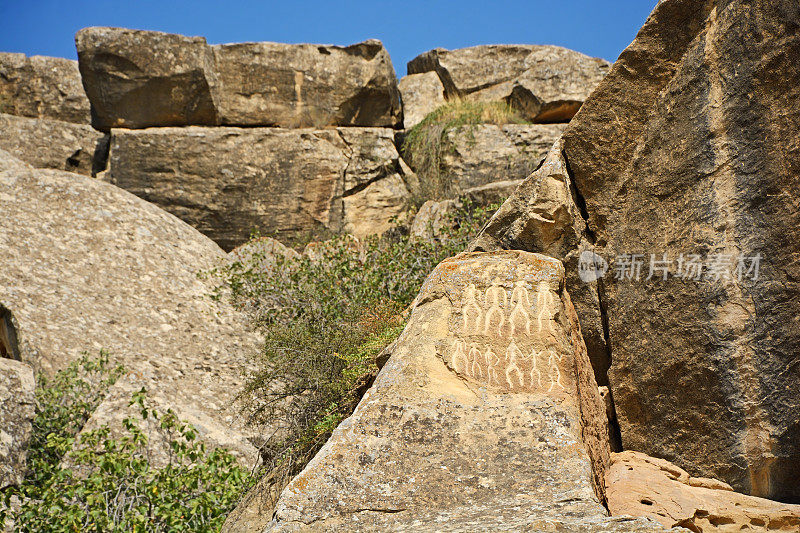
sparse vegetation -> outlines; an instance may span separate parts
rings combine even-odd
[[[261,453],[269,472],[269,482],[260,486],[273,495],[302,469],[324,443],[341,420],[350,415],[378,371],[374,357],[400,334],[405,322],[403,312],[412,302],[429,272],[442,260],[461,251],[498,206],[482,209],[468,205],[455,213],[439,239],[422,240],[395,233],[393,237],[370,237],[360,243],[347,236],[336,237],[320,246],[314,259],[304,256],[294,259],[277,257],[273,263],[258,254],[211,273],[221,281],[217,297],[231,298],[235,305],[247,311],[265,336],[264,348],[257,362],[259,371],[249,379],[243,398],[250,422],[281,426],[265,443]]]
[[[504,101],[488,102],[476,102],[459,99],[449,101],[429,114],[408,132],[402,148],[404,157],[418,174],[421,188],[417,204],[429,199],[438,200],[454,196],[450,178],[442,167],[443,157],[454,149],[449,136],[453,130],[466,126],[473,126],[479,124],[521,124],[526,122],[517,111]]]
[[[9,513],[15,522],[15,532],[109,532],[216,531],[241,494],[250,487],[252,476],[238,465],[232,455],[222,448],[209,451],[199,442],[194,428],[178,419],[172,411],[160,412],[152,407],[143,388],[130,400],[140,415],[137,419],[125,418],[122,435],[116,434],[107,426],[78,434],[113,384],[124,372],[123,367],[110,365],[108,355],[102,352],[98,358],[84,357],[50,379],[40,375],[36,397],[37,405],[28,464],[29,472],[23,485],[4,490],[4,505],[0,505],[0,525]],[[148,446],[150,431],[156,431],[168,444],[170,452],[168,464],[154,467]],[[12,513],[8,511],[12,497],[18,497],[22,506]]]

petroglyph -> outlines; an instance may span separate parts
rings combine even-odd
[[[488,334],[494,316],[498,318],[497,334],[502,336],[502,327],[505,321],[505,316],[504,311],[507,306],[507,293],[505,289],[498,284],[498,280],[495,280],[491,287],[486,290],[485,301],[489,307],[485,316],[485,325],[483,333]]]
[[[544,322],[550,332],[553,332],[551,321],[551,309],[554,305],[554,298],[550,290],[549,284],[543,281],[538,284],[536,298],[536,306],[538,310],[537,320],[538,332],[542,332]]]

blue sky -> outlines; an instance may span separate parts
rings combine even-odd
[[[76,31],[85,26],[117,26],[205,36],[211,44],[249,41],[302,42],[346,45],[372,37],[382,40],[389,52],[398,75],[405,75],[407,62],[420,53],[435,47],[457,48],[481,44],[516,43],[529,44],[556,44],[613,61],[630,42],[657,2],[653,0],[615,0],[607,3],[594,0],[529,1],[427,0],[388,1],[384,0],[354,1],[342,0],[312,1],[153,0],[0,0],[0,51],[76,58],[73,38]]]

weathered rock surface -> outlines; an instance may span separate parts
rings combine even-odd
[[[35,382],[32,368],[26,364],[12,359],[0,358],[0,489],[22,483],[26,470],[26,460],[34,415],[35,395]]]
[[[245,330],[241,316],[226,305],[211,300],[212,282],[199,279],[196,272],[214,267],[226,257],[217,245],[168,213],[108,183],[61,171],[36,170],[0,151],[0,245],[5,257],[0,274],[0,301],[13,313],[20,359],[47,373],[62,368],[86,351],[96,355],[103,348],[128,371],[94,415],[88,426],[123,419],[131,392],[145,386],[160,407],[170,407],[197,426],[201,437],[213,445],[226,444],[241,458],[251,463],[257,455],[239,421],[233,400],[240,387],[241,373],[250,350],[256,350],[256,340]]]
[[[92,108],[92,125],[105,132],[112,128],[142,128],[152,126],[215,125],[219,123],[213,55],[204,38],[169,34],[160,32],[101,27],[91,27],[80,30],[75,37],[82,80]]]
[[[637,531],[660,530],[649,522],[634,522],[609,518],[595,492],[603,495],[602,482],[593,488],[593,466],[601,473],[608,460],[607,442],[602,439],[604,417],[595,416],[603,409],[567,293],[563,290],[563,267],[557,260],[523,252],[503,252],[492,254],[463,254],[442,262],[426,281],[408,323],[376,381],[352,415],[337,428],[329,442],[281,494],[269,530],[365,531],[370,530],[494,530]]]
[[[409,129],[413,127],[421,121],[431,112],[441,105],[445,103],[445,95],[444,88],[436,72],[425,72],[418,74],[411,74],[402,78],[399,82],[399,89],[401,94],[404,120],[404,128]]]
[[[458,97],[481,101],[504,100],[520,111],[526,118],[534,122],[568,122],[611,67],[607,61],[556,46],[522,45],[483,45],[449,51],[441,47],[424,53],[408,63],[408,74],[416,74],[433,71],[438,74],[449,98]]]
[[[800,284],[799,241],[800,210],[792,199],[800,184],[800,83],[800,7],[794,2],[694,2],[687,0],[661,1],[645,25],[564,132],[564,152],[579,205],[588,222],[588,234],[608,261],[619,256],[610,273],[626,273],[625,280],[606,275],[601,290],[613,356],[610,377],[624,447],[669,459],[693,475],[720,478],[744,493],[790,502],[800,502],[800,373]],[[651,254],[659,260],[667,253],[667,280],[660,269],[646,282]],[[634,261],[629,254],[642,254],[642,278],[637,282],[625,260]],[[737,274],[738,258],[760,257],[758,278],[751,258]],[[523,185],[514,201],[522,205],[532,198]],[[519,237],[531,243],[521,248],[541,252],[531,237]],[[697,254],[694,272],[687,272],[690,255]],[[498,236],[506,230],[497,227],[488,233]],[[507,229],[516,218],[506,212]]]
[[[665,460],[654,458],[638,452],[627,451],[612,455],[612,463],[606,477],[609,509],[613,515],[626,515],[652,518],[667,527],[682,527],[698,533],[751,531],[756,532],[778,531],[793,532],[800,530],[800,506],[782,503],[733,492],[730,486],[715,479],[690,477],[688,473]]]
[[[391,226],[390,219],[404,212],[415,177],[401,161],[394,145],[392,130],[380,128],[347,128],[316,130],[290,130],[275,128],[156,128],[144,130],[114,130],[112,134],[108,178],[112,183],[156,204],[189,223],[228,251],[245,242],[254,228],[287,243],[310,236],[347,232],[359,236],[383,232]]]
[[[43,118],[88,125],[90,121],[90,105],[82,84],[77,62],[69,59],[40,56],[27,57],[23,54],[0,52],[0,113],[4,113],[34,118]]]
[[[379,40],[370,40],[345,47],[324,45],[272,43],[268,42],[231,44],[212,46],[219,85],[219,113],[222,124],[229,125],[301,127],[352,126],[392,127],[402,125],[402,112],[396,76],[389,55]]]
[[[0,113],[0,149],[4,150],[35,167],[69,171],[90,176],[104,169],[107,158],[108,138],[88,125],[83,125],[54,120],[22,117]]]

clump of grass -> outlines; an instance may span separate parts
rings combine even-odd
[[[522,116],[505,101],[482,102],[453,99],[434,110],[408,132],[403,145],[403,156],[417,173],[420,179],[420,194],[415,203],[419,205],[427,200],[439,200],[455,196],[459,192],[453,189],[451,177],[443,170],[443,158],[448,153],[452,153],[454,149],[449,133],[454,129],[481,124],[522,124],[527,123]]]

